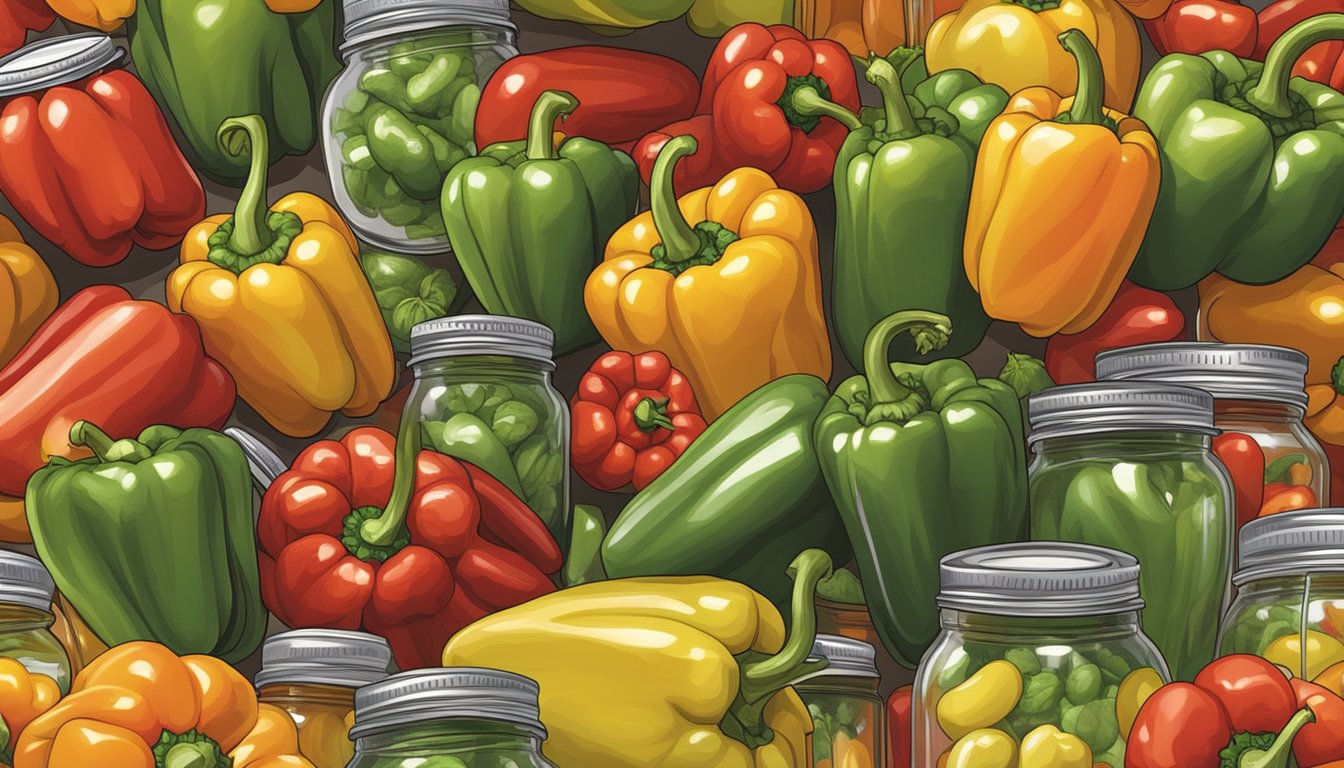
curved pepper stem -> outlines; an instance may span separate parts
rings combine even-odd
[[[677,263],[693,259],[699,250],[701,242],[694,228],[681,214],[674,188],[673,179],[676,164],[682,157],[697,152],[698,143],[693,136],[685,135],[670,138],[658,153],[650,178],[650,208],[655,228],[663,246],[661,260]]]
[[[900,72],[886,59],[870,54],[865,73],[865,78],[878,88],[882,96],[886,125],[885,134],[892,139],[908,138],[920,134],[919,124],[909,106],[901,81]]]
[[[269,140],[265,122],[258,114],[226,119],[218,129],[217,138],[221,146],[232,156],[241,157],[250,146],[250,165],[248,178],[236,204],[233,219],[233,229],[228,241],[228,247],[236,253],[247,255],[258,254],[270,247],[277,238],[267,224],[270,211],[266,202],[268,184]]]
[[[1076,91],[1067,122],[1073,124],[1108,125],[1104,109],[1104,68],[1092,41],[1079,29],[1069,29],[1058,36],[1060,43],[1075,59],[1078,67]]]
[[[848,109],[825,98],[814,87],[804,86],[794,91],[792,97],[792,106],[795,111],[802,115],[831,117],[846,126],[849,131],[856,131],[862,127],[862,123],[858,115]]]
[[[569,115],[580,103],[571,93],[555,90],[546,90],[538,97],[531,110],[526,145],[526,157],[530,160],[558,159],[557,149],[554,137],[554,126],[557,120]]]
[[[410,502],[413,494],[418,463],[417,458],[421,448],[419,422],[414,419],[403,418],[400,425],[394,455],[395,461],[394,480],[389,499],[380,516],[365,520],[360,526],[359,535],[366,543],[379,547],[391,547],[404,528]]]
[[[644,432],[652,432],[659,428],[674,430],[676,426],[667,415],[667,407],[669,400],[665,398],[655,399],[646,397],[637,403],[632,414],[637,428]]]
[[[90,422],[79,420],[70,428],[69,439],[72,445],[89,448],[101,462],[124,462],[137,463],[152,457],[153,452],[141,442],[130,439],[114,440],[98,427]]]
[[[1316,720],[1310,708],[1304,708],[1295,714],[1266,750],[1252,749],[1242,753],[1237,763],[1237,768],[1287,768],[1294,739],[1301,729]]]
[[[864,351],[864,374],[868,382],[871,405],[875,406],[901,402],[910,396],[911,390],[900,382],[892,372],[888,360],[889,346],[900,333],[910,332],[914,335],[917,350],[921,355],[945,347],[949,341],[952,330],[950,318],[942,314],[920,310],[906,310],[892,314],[877,323],[870,331],[865,340]]]
[[[1344,13],[1331,13],[1314,16],[1291,27],[1272,44],[1267,53],[1259,82],[1246,95],[1246,100],[1254,107],[1274,117],[1285,118],[1292,116],[1293,112],[1289,97],[1289,84],[1295,64],[1310,48],[1322,42],[1344,39]]]

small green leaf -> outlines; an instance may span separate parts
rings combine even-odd
[[[493,413],[492,429],[501,442],[507,447],[512,448],[533,435],[539,423],[539,417],[535,410],[524,402],[517,400],[510,400],[499,405]]]

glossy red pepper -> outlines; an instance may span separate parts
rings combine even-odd
[[[1255,47],[1257,36],[1257,18],[1255,10],[1232,0],[1176,0],[1160,18],[1144,21],[1144,25],[1154,46],[1160,54],[1178,53],[1197,54],[1215,50],[1227,50],[1240,57],[1249,58]]]
[[[1324,687],[1295,677],[1290,683],[1296,698],[1297,707],[1309,707],[1315,716],[1315,722],[1302,729],[1294,743],[1294,754],[1301,768],[1315,768],[1331,762],[1344,760],[1344,700]]]
[[[894,768],[912,765],[912,686],[907,685],[894,690],[886,701],[888,750],[888,765]]]
[[[7,54],[23,46],[29,31],[43,31],[50,27],[57,16],[44,0],[4,0],[0,5],[0,55]]]
[[[571,457],[574,468],[587,483],[601,490],[612,491],[631,485],[639,491],[665,471],[706,428],[688,380],[672,367],[665,354],[655,351],[635,355],[625,352],[608,352],[599,358],[582,378],[571,402]]]
[[[416,452],[415,440],[398,441],[381,429],[366,427],[352,430],[339,441],[322,440],[307,447],[265,493],[258,523],[263,599],[271,611],[289,626],[362,629],[387,637],[401,669],[438,665],[444,644],[459,629],[493,611],[518,604],[555,590],[547,575],[558,571],[562,563],[560,550],[540,519],[501,483],[475,467],[431,451]]]
[[[134,245],[158,251],[178,244],[190,228],[204,217],[205,198],[201,183],[181,153],[163,117],[144,85],[133,75],[117,68],[71,84],[52,87],[41,93],[16,96],[4,102],[0,118],[0,191],[35,230],[80,262],[92,266],[107,266],[121,261]]]
[[[1242,433],[1226,432],[1213,439],[1212,450],[1227,469],[1234,488],[1236,531],[1259,515],[1262,505],[1265,487],[1264,479],[1265,459],[1262,449],[1252,438]]]
[[[1104,313],[1092,326],[1077,334],[1055,334],[1047,343],[1045,358],[1046,369],[1057,386],[1095,381],[1095,357],[1101,351],[1143,344],[1179,340],[1185,333],[1185,318],[1170,297],[1163,293],[1147,289],[1125,281]]]

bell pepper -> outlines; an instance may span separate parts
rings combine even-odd
[[[281,708],[258,703],[251,682],[221,660],[205,655],[177,656],[163,646],[145,641],[123,644],[102,655],[77,678],[71,693],[24,729],[17,746],[14,768],[72,768],[76,766],[116,766],[120,768],[177,768],[185,766],[244,768],[313,768],[312,763],[300,756],[295,721]]]
[[[24,242],[18,230],[8,218],[0,214],[0,369],[9,362],[57,307],[59,295],[54,277],[46,264],[38,254]]]
[[[917,307],[948,315],[959,330],[957,338],[944,349],[932,351],[935,357],[957,357],[978,347],[990,322],[966,277],[962,255],[972,176],[978,146],[990,122],[1007,105],[1008,93],[962,69],[926,76],[922,59],[912,49],[899,49],[892,61],[874,56],[866,61],[865,77],[882,94],[883,110],[866,124],[846,108],[821,98],[815,89],[803,86],[793,93],[794,111],[827,114],[851,129],[835,164],[834,182],[837,216],[832,306],[836,332],[842,351],[855,368],[862,368],[864,340],[872,326],[894,311]],[[896,353],[899,360],[914,357],[914,343],[902,340]],[[908,96],[905,81],[916,83]]]
[[[695,74],[681,62],[651,53],[600,46],[575,46],[517,56],[504,62],[485,85],[476,111],[474,137],[479,147],[526,137],[533,106],[545,90],[559,90],[572,94],[578,103],[564,119],[564,133],[571,137],[582,137],[629,150],[642,136],[672,122],[689,118],[695,110],[701,84]]]
[[[632,484],[637,492],[648,485],[676,461],[707,427],[689,384],[681,373],[672,368],[666,355],[657,351],[634,355],[624,352],[609,352],[600,357],[583,376],[571,401],[571,462],[583,481],[600,490],[613,491]]]
[[[1167,294],[1142,288],[1128,281],[1123,281],[1113,300],[1096,322],[1081,332],[1074,334],[1058,334],[1050,337],[1046,344],[1045,363],[1051,378],[1060,385],[1095,382],[1095,359],[1098,353],[1106,350],[1182,339],[1185,333],[1185,317]]]
[[[478,157],[466,159],[453,166],[443,186],[442,213],[453,250],[474,293],[487,312],[526,318],[545,324],[555,332],[555,353],[564,354],[595,344],[598,334],[580,308],[585,283],[609,238],[638,209],[639,185],[636,167],[627,155],[581,136],[555,141],[552,129],[555,121],[579,105],[571,94],[546,90],[536,100],[526,141],[495,144],[485,148]]]
[[[360,256],[360,265],[367,278],[389,334],[394,351],[405,355],[410,353],[409,335],[411,328],[418,323],[458,313],[472,295],[470,290],[460,290],[447,269],[432,267],[419,258],[380,251],[365,250]]]
[[[579,3],[568,0],[518,0],[517,5],[530,13],[546,18],[577,22],[603,30],[631,30],[677,19],[684,15],[692,30],[701,36],[720,37],[735,25],[745,22],[758,22],[764,24],[778,24],[790,22],[793,17],[793,1],[789,0],[589,0]]]
[[[1243,525],[1259,516],[1266,493],[1265,474],[1265,459],[1262,449],[1250,436],[1236,432],[1224,432],[1212,440],[1212,449],[1215,455],[1228,471],[1234,489],[1236,526],[1233,535],[1234,545],[1238,540],[1236,535]]]
[[[354,417],[368,416],[391,393],[395,378],[393,350],[375,298],[358,262],[358,244],[348,226],[327,202],[309,193],[292,193],[266,208],[268,140],[264,120],[255,115],[227,120],[219,129],[220,140],[241,155],[250,153],[253,170],[232,215],[214,215],[192,228],[182,245],[180,264],[168,277],[166,290],[168,305],[197,319],[207,347],[238,380],[239,395],[276,429],[290,436],[311,436],[323,428],[335,410]]]
[[[786,638],[783,618],[768,602],[743,584],[705,576],[621,579],[577,586],[485,618],[454,636],[443,651],[443,665],[505,669],[539,682],[541,717],[549,732],[543,749],[550,761],[563,766],[624,766],[628,768],[754,767],[801,768],[810,765],[812,717],[790,683],[826,663],[807,659],[815,637],[814,591],[818,581],[831,571],[831,561],[823,551],[805,550],[792,561],[791,631]]]
[[[70,430],[70,444],[91,448],[95,457],[74,462],[57,457],[31,477],[25,499],[34,543],[57,586],[102,641],[110,646],[137,640],[154,640],[179,653],[208,653],[236,663],[248,657],[262,644],[267,618],[261,602],[251,502],[252,486],[246,458],[236,442],[211,430],[150,426],[135,439],[114,440],[92,423],[79,420]]]
[[[886,730],[888,742],[888,752],[887,767],[898,768],[911,765],[913,732],[912,699],[913,690],[911,685],[905,685],[892,692],[886,701]]]
[[[1091,327],[1112,303],[1141,243],[1157,196],[1160,173],[1157,144],[1142,122],[1102,106],[1102,64],[1089,38],[1073,28],[1059,35],[1059,41],[1077,60],[1078,93],[1068,99],[1047,88],[1032,88],[1017,93],[1006,111],[989,126],[977,160],[966,229],[965,268],[990,317],[1018,323],[1028,333],[1042,338],[1057,333],[1077,333]]]
[[[121,27],[123,23],[134,15],[136,10],[136,0],[45,0],[51,9],[62,18],[83,26],[99,29],[105,32],[110,32]]]
[[[0,5],[0,57],[23,46],[30,31],[45,31],[54,23],[56,16],[45,0],[10,0]]]
[[[112,69],[79,81],[57,85],[42,92],[0,99],[0,192],[37,232],[80,262],[92,266],[108,266],[124,260],[134,244],[155,251],[174,246],[206,209],[202,185],[178,148],[158,107],[139,79],[122,69]]]
[[[1069,29],[1082,29],[1100,56],[1097,90],[1101,90],[1100,76],[1104,70],[1104,91],[1098,95],[1099,103],[1119,112],[1129,112],[1140,77],[1141,46],[1137,26],[1121,3],[1111,0],[968,0],[956,11],[936,19],[929,31],[924,52],[930,73],[954,69],[968,70],[985,82],[999,85],[1012,94],[1031,87],[1043,87],[1065,96],[1079,91],[1078,66],[1053,41]],[[1167,0],[1148,0],[1147,4],[1165,8]]]
[[[1297,706],[1309,709],[1314,716],[1314,721],[1302,729],[1293,743],[1293,751],[1299,765],[1305,768],[1335,766],[1344,759],[1344,700],[1322,686],[1294,677],[1290,682]]]
[[[778,605],[785,605],[791,590],[783,572],[790,560],[806,547],[821,547],[838,563],[850,558],[849,544],[820,474],[811,426],[829,397],[824,381],[808,375],[789,375],[761,386],[709,425],[672,466],[630,500],[612,526],[603,545],[603,563],[612,578],[673,575],[711,575],[744,583]]]
[[[854,56],[865,60],[872,52],[883,57],[898,47],[924,40],[924,30],[907,30],[905,11],[901,4],[892,0],[861,0],[857,2],[846,2],[842,0],[795,0],[793,22],[807,37],[832,39],[845,47]],[[960,0],[935,0],[929,20],[954,11],[960,6]]]
[[[335,56],[337,1],[320,2],[308,13],[272,13],[261,0],[220,3],[216,0],[142,0],[129,28],[131,55],[144,82],[177,125],[192,165],[217,182],[238,185],[249,177],[249,161],[219,144],[216,134],[223,121],[238,115],[261,115],[272,141],[266,149],[265,160],[272,164],[287,154],[307,154],[319,137],[319,113],[323,94],[342,66]],[[221,71],[221,62],[228,62],[227,71]]]
[[[652,349],[664,351],[674,367],[686,375],[709,422],[759,386],[791,373],[809,373],[827,379],[831,371],[830,346],[823,315],[815,227],[806,204],[796,194],[779,188],[769,174],[755,168],[740,168],[713,185],[676,199],[672,189],[672,173],[680,157],[696,151],[696,141],[687,135],[671,139],[661,151],[651,187],[651,209],[622,226],[608,241],[603,263],[589,276],[583,298],[595,326],[613,350],[637,353]]]
[[[1283,279],[1308,262],[1328,239],[1344,211],[1344,187],[1336,183],[1344,171],[1344,96],[1324,85],[1292,77],[1293,63],[1312,46],[1324,40],[1344,39],[1344,14],[1327,14],[1302,22],[1276,41],[1263,64],[1215,52],[1200,56],[1173,54],[1160,61],[1146,79],[1134,115],[1148,123],[1161,146],[1163,175],[1153,218],[1130,276],[1136,283],[1162,291],[1189,287],[1215,271],[1238,282],[1260,284]]]
[[[1218,50],[1228,51],[1241,58],[1250,58],[1256,46],[1258,23],[1256,11],[1233,0],[1175,0],[1162,16],[1144,22],[1149,38],[1160,55],[1173,53],[1200,54]]]
[[[430,451],[419,451],[415,420],[405,420],[398,439],[380,429],[363,427],[348,432],[340,441],[324,440],[310,444],[265,492],[258,524],[263,595],[268,608],[288,626],[365,630],[387,638],[400,669],[435,665],[447,639],[466,625],[494,611],[524,602],[555,589],[546,576],[562,568],[561,551],[541,521],[504,485],[476,467]]]
[[[873,620],[885,647],[897,661],[913,669],[938,631],[938,562],[946,554],[975,546],[1018,540],[1026,534],[1028,514],[1025,437],[1017,392],[998,379],[979,379],[961,359],[940,360],[928,365],[888,364],[887,347],[900,333],[911,332],[921,353],[946,344],[952,331],[946,316],[920,311],[903,311],[890,316],[873,327],[865,344],[865,376],[852,376],[839,385],[815,423],[814,435],[821,471],[850,537]]]
[[[30,722],[51,708],[62,696],[57,682],[47,675],[31,672],[15,659],[0,657],[0,766],[11,766],[13,762],[13,752],[20,735]]]

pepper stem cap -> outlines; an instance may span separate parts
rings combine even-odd
[[[1301,729],[1315,720],[1313,712],[1308,708],[1303,708],[1295,714],[1267,749],[1252,749],[1242,753],[1237,763],[1237,768],[1287,768],[1294,739]]]
[[[393,484],[388,503],[379,515],[368,517],[358,524],[357,536],[373,548],[400,548],[410,541],[405,535],[407,514],[414,489],[419,453],[421,448],[419,422],[412,418],[403,418],[400,425],[394,453],[395,463]]]
[[[153,452],[145,445],[139,441],[127,438],[114,441],[100,428],[88,421],[79,420],[70,428],[69,439],[72,445],[88,447],[102,463],[121,462],[137,463],[153,456]]]
[[[886,59],[870,53],[865,72],[865,78],[877,87],[882,96],[886,125],[884,133],[891,139],[901,139],[913,137],[921,133],[918,122],[909,106],[902,84],[900,72],[895,65]]]
[[[870,331],[865,340],[864,351],[864,374],[867,379],[871,407],[870,416],[880,410],[885,413],[888,409],[878,407],[909,403],[913,409],[906,418],[923,408],[922,399],[909,387],[902,383],[892,371],[888,361],[889,347],[898,335],[908,332],[914,335],[917,352],[922,355],[944,348],[950,340],[952,329],[950,317],[942,314],[921,310],[905,310],[890,315],[877,323]]]
[[[1114,128],[1114,121],[1107,117],[1104,111],[1104,69],[1096,48],[1086,34],[1077,29],[1069,29],[1057,36],[1060,43],[1075,59],[1077,66],[1077,87],[1072,105],[1069,111],[1057,117],[1057,121],[1077,125],[1088,124]]]
[[[674,187],[675,167],[682,157],[695,153],[698,149],[698,143],[694,137],[687,135],[670,138],[658,152],[650,178],[650,208],[654,224],[662,245],[660,260],[677,263],[689,260],[695,257],[701,246],[701,241],[694,228],[681,213]]]
[[[823,97],[817,89],[810,86],[803,86],[792,92],[791,103],[794,110],[802,115],[831,117],[844,125],[849,131],[856,131],[862,127],[862,123],[858,115],[850,110]]]
[[[674,430],[676,426],[667,415],[668,398],[655,399],[646,397],[636,404],[632,413],[636,426],[643,432],[652,432],[659,428]]]
[[[233,216],[226,220],[209,239],[208,261],[238,274],[258,263],[278,264],[285,259],[290,243],[304,228],[301,219],[292,212],[274,212],[269,209],[266,201],[269,159],[269,140],[265,121],[258,114],[226,119],[217,132],[218,143],[229,154],[238,158],[250,152],[249,175],[236,203]]]

